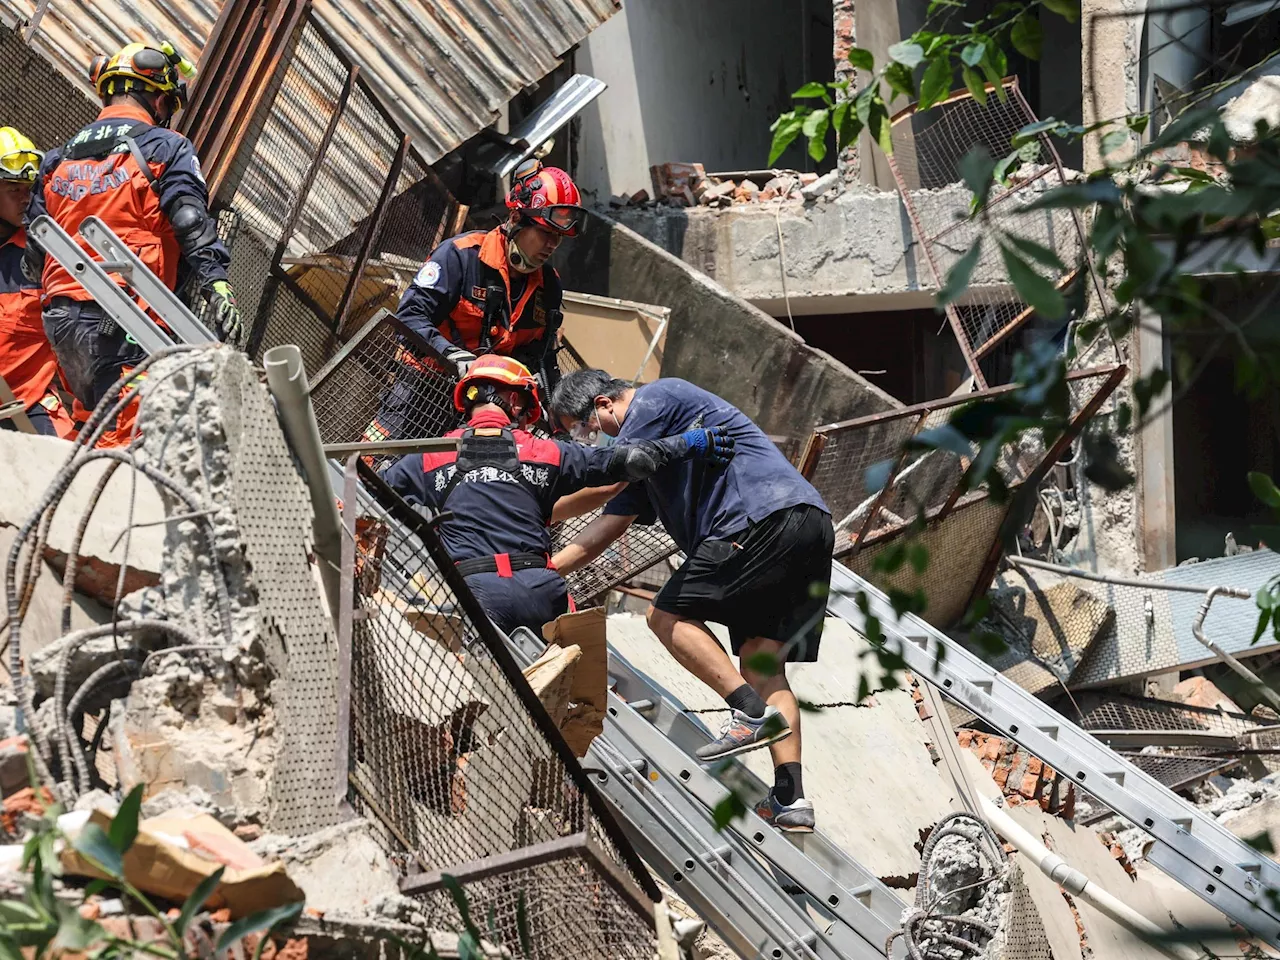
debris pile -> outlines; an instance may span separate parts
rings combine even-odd
[[[651,166],[650,171],[653,189],[652,202],[668,206],[725,208],[730,205],[792,200],[812,200],[837,184],[837,178],[833,173],[820,177],[817,173],[786,170],[739,171],[708,174],[701,163],[673,162]],[[642,190],[630,196],[617,195],[609,199],[612,207],[642,206],[652,201],[649,192]]]

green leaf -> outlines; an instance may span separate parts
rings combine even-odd
[[[1076,207],[1083,208],[1093,204],[1120,205],[1123,200],[1122,190],[1110,179],[1100,179],[1081,184],[1068,184],[1048,191],[1021,209],[1025,212],[1043,209],[1071,208]]]
[[[730,789],[729,793],[713,807],[713,822],[717,831],[724,830],[733,820],[746,815],[747,807],[738,793],[734,790]]]
[[[533,956],[532,938],[529,923],[525,891],[521,890],[517,896],[516,917],[517,931],[522,953],[526,956]]]
[[[1006,234],[1005,239],[1015,246],[1021,254],[1047,267],[1063,273],[1067,273],[1067,268],[1057,254],[1052,250],[1030,239],[1011,234]]]
[[[999,161],[996,165],[993,172],[993,179],[1002,185],[1009,186],[1009,175],[1021,165],[1022,161],[1018,151],[1015,150]]]
[[[884,75],[893,91],[905,97],[909,100],[915,98],[915,88],[912,70],[902,64],[896,62],[889,65]]]
[[[122,856],[129,850],[137,836],[140,810],[144,788],[143,784],[138,784],[126,796],[112,820],[109,829],[109,839]]]
[[[978,68],[984,58],[985,52],[985,43],[970,43],[961,51],[961,59],[964,64],[972,68]]]
[[[979,208],[985,205],[993,180],[995,162],[985,147],[979,144],[970,148],[958,163],[958,170],[965,184],[975,197]]]
[[[1129,142],[1129,131],[1120,129],[1110,131],[1102,138],[1101,145],[1101,150],[1104,157],[1109,155],[1124,147]]]
[[[981,69],[987,81],[994,89],[1001,104],[1007,102],[1008,94],[1002,81],[1007,69],[1007,58],[1003,50],[993,44],[987,46],[986,53],[981,64]]]
[[[965,85],[974,100],[981,106],[985,106],[987,102],[987,93],[982,79],[979,74],[967,66],[962,66],[962,77]]]
[[[887,108],[877,95],[873,102],[870,120],[868,126],[869,130],[886,156],[893,156],[892,131],[892,125],[888,116]]]
[[[19,946],[12,936],[0,928],[0,960],[25,960],[24,956]]]
[[[953,453],[962,458],[969,458],[973,456],[973,450],[970,441],[958,430],[950,424],[944,424],[919,432],[906,443],[912,449],[935,449]]]
[[[1036,139],[1025,143],[1018,148],[1017,153],[1020,160],[1024,163],[1034,163],[1039,160],[1041,148],[1040,140]]]
[[[740,665],[746,670],[768,677],[776,675],[779,671],[779,662],[776,654],[766,651],[761,651],[748,657]]]
[[[59,903],[59,924],[53,947],[60,951],[69,951],[82,952],[92,944],[101,941],[105,934],[103,928],[97,923],[81,916],[76,906],[69,903]]]
[[[1280,509],[1280,491],[1268,475],[1257,471],[1250,471],[1247,476],[1250,488],[1258,499],[1268,506],[1274,509]]]
[[[1020,17],[1015,21],[1011,32],[1010,39],[1015,49],[1028,59],[1038,61],[1041,56],[1043,37],[1043,29],[1033,12]]]
[[[1034,122],[1019,129],[1011,138],[1011,144],[1012,148],[1018,148],[1029,142],[1037,141],[1040,135],[1055,131],[1063,126],[1062,122],[1052,118]]]
[[[1009,247],[1002,244],[1001,249],[1003,260],[1010,279],[1018,293],[1045,320],[1056,320],[1065,314],[1065,302],[1062,295],[1049,280],[1037,273]]]
[[[981,254],[982,237],[980,235],[973,245],[950,269],[936,299],[936,309],[940,311],[944,307],[953,302],[968,288],[971,276]]]
[[[800,134],[804,123],[804,118],[797,115],[793,112],[780,116],[774,133],[767,165],[773,167],[777,160]]]
[[[1267,628],[1273,616],[1273,609],[1264,609],[1260,613],[1255,632],[1249,645],[1255,645],[1260,639]]]
[[[819,98],[829,101],[829,96],[825,85],[819,82],[814,82],[810,81],[792,94],[792,99]]]
[[[1078,0],[1042,0],[1043,6],[1051,12],[1059,14],[1072,24],[1078,21],[1080,14],[1080,8]]]
[[[912,69],[922,62],[924,57],[924,48],[917,43],[905,41],[893,44],[889,47],[887,52],[892,60]]]
[[[183,936],[190,922],[213,893],[224,875],[225,867],[221,867],[200,882],[183,904],[179,917],[173,924],[179,936]]]
[[[914,541],[908,545],[907,550],[908,560],[914,570],[917,574],[923,574],[928,566],[929,558],[929,553],[927,547],[922,543],[918,541]]]
[[[96,823],[88,822],[71,841],[73,848],[102,871],[115,879],[122,879],[123,873],[122,854],[108,835]]]
[[[808,153],[816,162],[820,162],[825,156],[827,150],[825,139],[830,123],[830,111],[824,108],[815,111],[805,119],[802,129],[805,136],[809,138]]]
[[[1129,129],[1141,136],[1146,130],[1149,124],[1150,119],[1150,115],[1144,114],[1127,117],[1125,122]]]
[[[1217,118],[1212,126],[1206,146],[1208,153],[1217,160],[1225,163],[1228,159],[1231,147],[1231,139],[1221,119]]]
[[[920,95],[917,109],[920,111],[927,110],[949,94],[952,80],[952,71],[949,56],[943,53],[931,61],[925,72],[920,85]]]
[[[244,917],[230,924],[219,938],[215,950],[219,954],[250,934],[261,932],[268,935],[278,926],[292,922],[301,914],[304,905],[301,901],[279,906]]]
[[[873,54],[868,50],[862,48],[854,47],[849,51],[848,58],[849,62],[856,68],[868,71],[873,70],[875,63]]]

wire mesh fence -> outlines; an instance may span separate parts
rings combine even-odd
[[[257,356],[272,346],[287,342],[300,343],[309,373],[314,375],[351,335],[382,307],[393,306],[421,263],[439,242],[459,230],[466,211],[449,193],[314,16],[301,20],[296,39],[257,115],[249,123],[227,175],[219,181],[215,205],[222,215],[232,214],[241,223],[233,244],[232,278],[243,313],[252,324],[251,351]]]
[[[346,518],[351,544],[343,569],[358,610],[342,632],[350,650],[349,777],[351,804],[376,824],[378,838],[405,874],[401,890],[423,900],[436,923],[458,930],[463,922],[445,877],[457,879],[481,934],[509,957],[601,956],[652,957],[652,904],[660,898],[655,885],[558,731],[555,719],[525,680],[501,638],[487,621],[429,524],[385,486],[368,466],[360,463],[360,479],[377,498],[379,507],[348,493],[351,512]]]
[[[1079,725],[1085,730],[1114,730],[1191,731],[1216,732],[1236,736],[1263,726],[1274,726],[1280,731],[1280,721],[1267,721],[1247,714],[1188,705],[1170,701],[1109,693],[1103,694],[1078,693],[1074,699]]]
[[[908,442],[922,432],[943,425],[964,405],[1010,393],[1015,387],[1007,386],[930,402],[816,428],[801,457],[801,471],[820,492],[831,509],[836,530],[835,555],[840,558],[901,532],[921,513],[929,521],[945,519],[956,508],[988,495],[983,487],[966,491],[962,482],[971,459],[949,449],[907,449]],[[1090,417],[1098,411],[1124,375],[1124,366],[1080,370],[1067,374],[1073,413],[1066,430],[1051,439],[1039,428],[1026,432],[1016,444],[1005,445],[996,467],[1011,490],[1048,467],[1048,461],[1073,440]]]
[[[1034,312],[1009,284],[995,235],[1004,231],[1053,250],[1068,267],[1087,255],[1083,227],[1074,210],[1026,210],[1027,205],[1045,192],[1070,181],[1051,139],[1042,133],[1028,137],[1015,171],[993,185],[987,202],[987,220],[969,220],[970,193],[963,185],[960,161],[975,146],[984,147],[997,161],[1013,152],[1015,135],[1037,120],[1013,78],[1003,82],[1003,100],[991,86],[985,105],[965,91],[919,114],[913,106],[894,116],[892,139],[895,153],[888,160],[928,268],[939,287],[951,267],[984,235],[986,239],[969,288],[959,301],[946,307],[947,316],[979,388],[1000,380],[1004,367],[993,352],[1031,318]],[[1079,276],[1078,267],[1063,273],[1038,265],[1032,266],[1061,289]],[[1102,297],[1095,279],[1090,275],[1096,296]]]

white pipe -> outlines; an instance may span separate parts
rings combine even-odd
[[[1167,942],[1168,932],[1149,920],[1050,851],[990,798],[983,797],[979,805],[980,812],[993,829],[1011,843],[1046,876],[1074,897],[1081,899],[1174,960],[1202,960],[1207,955],[1189,945]]]
[[[1237,597],[1241,591],[1232,592],[1232,588],[1220,587],[1213,587],[1207,593],[1204,600],[1192,622],[1192,634],[1199,642],[1216,655],[1232,670],[1257,689],[1258,693],[1275,709],[1280,710],[1280,696],[1257,675],[1204,634],[1203,625],[1215,596],[1221,593]],[[1243,591],[1246,598],[1249,592]]]

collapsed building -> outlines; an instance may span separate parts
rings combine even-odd
[[[1271,837],[1280,827],[1273,768],[1278,717],[1201,642],[1202,633],[1264,675],[1275,648],[1252,644],[1253,605],[1225,594],[1196,622],[1208,587],[1254,591],[1278,571],[1272,553],[1249,539],[1245,470],[1267,464],[1266,450],[1225,449],[1203,418],[1271,419],[1231,397],[1227,371],[1204,380],[1191,400],[1132,441],[1133,489],[1109,494],[1083,478],[1079,434],[1128,390],[1128,377],[1164,361],[1158,331],[1100,347],[1071,371],[1072,427],[1048,444],[1032,436],[1001,459],[1009,487],[1034,492],[1030,517],[960,483],[968,463],[951,452],[897,462],[879,489],[865,475],[980,391],[1007,390],[1017,349],[1068,338],[1019,301],[995,260],[979,264],[970,295],[941,317],[931,306],[941,276],[972,241],[957,161],[976,139],[997,147],[1037,116],[1082,121],[1173,100],[1197,72],[1151,40],[1172,13],[1099,21],[1096,31],[1047,17],[1046,61],[1015,62],[1006,105],[955,98],[926,116],[898,115],[893,165],[866,143],[817,165],[795,148],[766,171],[767,125],[804,80],[836,77],[854,43],[880,54],[913,28],[909,10],[805,0],[799,12],[754,2],[732,16],[665,3],[460,4],[452,19],[429,4],[366,7],[229,0],[215,11],[147,7],[149,27],[200,58],[204,78],[182,123],[199,149],[260,363],[274,346],[297,344],[324,443],[356,442],[388,380],[399,324],[388,311],[430,250],[495,204],[495,181],[554,138],[548,159],[571,169],[599,205],[588,231],[560,256],[568,290],[563,366],[600,365],[623,377],[683,376],[718,392],[754,418],[820,490],[835,513],[838,560],[875,582],[874,562],[924,510],[930,568],[876,584],[925,590],[928,623],[966,642],[961,615],[990,591],[990,627],[1007,641],[992,667],[1240,838]],[[513,659],[431,557],[429,533],[370,498],[359,475],[341,487],[344,595],[327,591],[308,487],[250,364],[217,351],[160,358],[143,400],[144,424],[127,471],[87,462],[56,504],[42,502],[77,456],[58,443],[0,434],[3,461],[18,479],[0,504],[16,584],[30,584],[10,652],[34,759],[63,802],[111,815],[116,797],[142,783],[148,818],[209,815],[247,846],[246,870],[280,863],[312,910],[288,936],[317,951],[391,950],[396,938],[454,952],[460,919],[443,878],[458,874],[495,954],[642,956],[669,935],[687,955],[764,950],[693,874],[712,869],[748,886],[716,845],[704,863],[643,846],[622,806],[579,761],[604,728],[619,667],[600,675],[603,642],[661,690],[667,724],[715,725],[724,703],[681,673],[633,612],[665,578],[676,547],[663,534],[636,529],[574,582],[599,622],[565,622],[555,646]],[[1270,950],[1158,869],[1147,829],[959,701],[939,699],[920,675],[888,685],[860,632],[834,616],[821,670],[797,671],[796,691],[817,708],[805,732],[833,762],[809,774],[824,840],[865,870],[866,888],[819,862],[886,914],[931,891],[993,933],[982,946],[992,956],[1156,955],[1158,947],[1025,865],[984,860],[982,835],[950,837],[947,816],[991,796],[1046,846],[1151,922],[1230,952]],[[133,34],[115,7],[53,1],[3,5],[2,63],[26,81],[0,94],[5,117],[50,146],[93,115],[80,64]],[[1037,165],[1001,197],[1003,216],[1098,161],[1092,141],[1064,148],[1043,137]],[[1074,263],[1084,226],[1062,212],[1019,228]],[[38,787],[19,776],[5,785],[14,837]],[[783,883],[745,910],[786,912],[792,892]],[[452,427],[448,409],[421,411],[423,437]],[[829,943],[781,942],[772,956],[809,956]],[[1029,564],[1003,555],[1001,533],[1013,525]],[[1124,85],[1099,83],[1120,48]],[[768,773],[751,759],[731,777]],[[1222,281],[1223,298],[1252,296]]]

